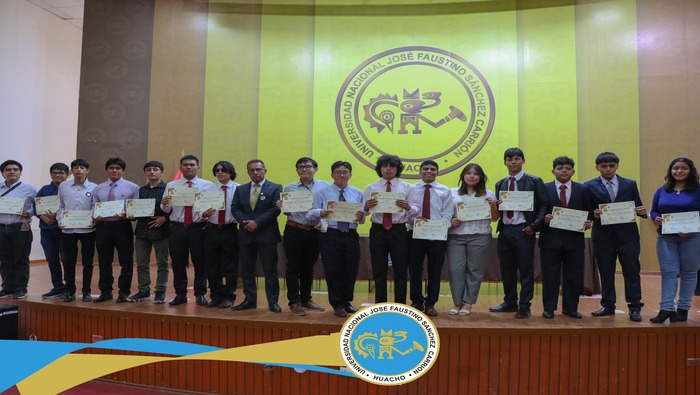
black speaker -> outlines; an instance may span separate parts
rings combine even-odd
[[[9,304],[0,304],[0,339],[9,340],[18,340],[18,319],[19,313],[18,306]]]

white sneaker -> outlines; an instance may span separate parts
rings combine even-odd
[[[472,305],[467,303],[464,303],[458,313],[461,316],[465,316],[470,314],[471,312]]]
[[[454,305],[448,312],[449,315],[456,315],[458,314],[460,309],[461,309],[461,305]]]

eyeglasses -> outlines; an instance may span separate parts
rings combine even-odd
[[[299,165],[301,166],[297,166],[297,170],[309,170],[313,169],[313,166],[311,165]]]
[[[225,169],[221,168],[216,168],[215,170],[214,168],[214,173],[226,173],[229,172]]]

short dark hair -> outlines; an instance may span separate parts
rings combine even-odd
[[[164,165],[159,161],[152,160],[145,163],[143,167],[144,171],[147,168],[151,167],[155,167],[159,168],[162,171],[164,171]]]
[[[309,157],[302,157],[298,159],[295,165],[295,167],[297,167],[301,164],[303,163],[310,162],[315,169],[318,169],[318,163],[313,159]]]
[[[570,165],[573,169],[575,165],[575,164],[574,160],[567,156],[559,156],[553,160],[553,169],[561,165]]]
[[[66,173],[68,173],[69,169],[67,165],[65,163],[61,162],[57,162],[50,166],[50,172],[54,170],[62,171]]]
[[[225,170],[230,176],[232,181],[233,179],[234,181],[237,175],[234,165],[230,162],[226,161],[218,161],[213,165],[212,172],[215,177],[217,173],[216,173],[215,169],[219,166]]]
[[[349,162],[345,161],[335,161],[331,166],[331,173],[332,173],[339,167],[343,166],[346,167],[352,174],[352,166]]]
[[[439,166],[435,161],[431,160],[424,160],[420,165],[421,170],[425,165],[431,165],[435,166],[439,171]]]
[[[106,161],[105,166],[105,170],[106,170],[112,165],[116,165],[120,166],[122,170],[126,170],[126,164],[124,160],[118,157],[111,157]]]
[[[485,173],[483,169],[479,164],[475,163],[470,163],[465,166],[461,171],[457,185],[458,185],[458,193],[461,195],[468,195],[468,188],[464,180],[464,176],[468,171],[474,169],[479,176],[480,180],[474,188],[475,194],[478,198],[479,197],[486,195],[486,183],[488,182],[488,178]]]
[[[262,160],[258,159],[252,159],[247,162],[246,168],[251,164],[255,163],[259,163],[261,164],[263,168],[265,168],[265,164]]]
[[[88,161],[83,159],[76,159],[72,161],[70,165],[72,168],[80,166],[86,167],[84,168],[89,169],[90,166]]]
[[[666,182],[663,187],[667,191],[672,191],[675,187],[676,182],[672,175],[672,169],[675,164],[679,162],[686,163],[690,169],[690,171],[686,183],[685,188],[689,190],[694,190],[698,188],[700,182],[698,172],[692,160],[686,157],[678,157],[680,158],[673,159],[669,165],[665,178]]]
[[[0,165],[0,172],[4,172],[5,168],[9,165],[15,165],[19,168],[20,172],[24,170],[23,169],[22,165],[18,161],[10,159],[5,161],[1,164]]]
[[[603,152],[598,155],[595,160],[595,164],[598,165],[602,163],[609,163],[613,162],[619,164],[620,159],[617,155],[611,152]]]
[[[179,164],[182,165],[183,161],[188,160],[194,160],[199,166],[199,160],[196,156],[192,155],[186,155],[182,157],[181,158]]]
[[[512,147],[514,148],[509,148],[505,150],[504,155],[504,161],[509,158],[515,157],[518,156],[525,160],[525,156],[523,150],[517,147]]]
[[[379,157],[376,163],[375,170],[379,177],[382,177],[381,168],[385,165],[389,165],[397,168],[396,178],[400,177],[401,174],[404,169],[404,166],[401,160],[398,156],[385,154]]]

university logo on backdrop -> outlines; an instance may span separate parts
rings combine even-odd
[[[419,166],[424,160],[431,159],[438,163],[443,174],[459,168],[477,154],[489,138],[495,120],[495,107],[493,95],[488,83],[479,70],[458,55],[441,49],[429,47],[401,47],[382,52],[363,62],[348,75],[337,95],[335,114],[337,128],[346,146],[359,160],[370,168],[374,168],[377,158],[383,154],[399,155],[406,167],[402,177],[415,179],[419,177]]]

